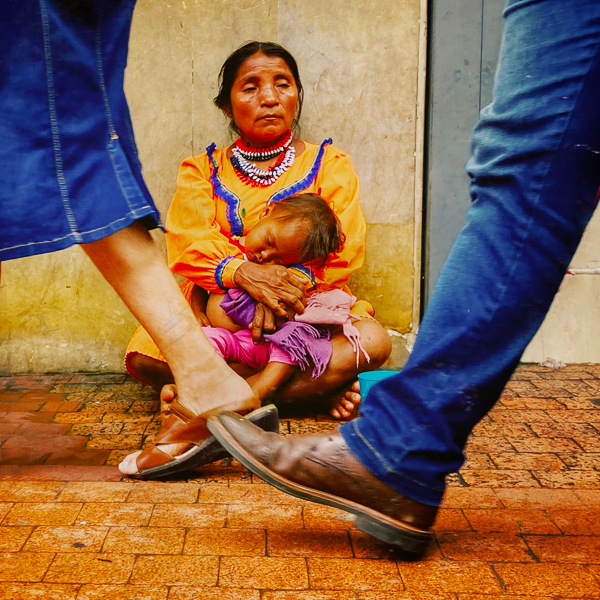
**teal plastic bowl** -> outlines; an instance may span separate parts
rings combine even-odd
[[[360,387],[360,393],[363,400],[367,395],[369,390],[374,384],[382,380],[399,373],[399,371],[395,370],[382,369],[380,370],[371,371],[360,373],[358,376]]]

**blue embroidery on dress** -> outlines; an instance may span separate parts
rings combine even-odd
[[[218,174],[219,168],[213,156],[216,145],[214,141],[206,150],[208,157],[212,163],[213,169],[210,178],[213,188],[215,194],[227,203],[226,216],[231,228],[231,235],[236,236],[243,236],[243,222],[239,212],[240,198],[224,186],[220,180]]]
[[[304,265],[300,264],[293,264],[288,267],[288,268],[299,271],[309,277],[310,281],[314,285],[316,281],[313,273],[311,269],[308,267]]]
[[[231,228],[231,236],[243,236],[244,225],[239,211],[240,205],[240,198],[226,187],[221,181],[218,174],[219,168],[213,156],[216,145],[214,141],[210,146],[206,148],[207,155],[212,164],[213,168],[210,178],[214,192],[219,197],[227,203],[226,216]],[[332,144],[332,139],[328,138],[322,142],[316,157],[311,167],[306,175],[299,180],[287,187],[280,190],[271,196],[266,205],[276,202],[294,195],[310,186],[314,181],[319,171],[326,146]]]
[[[271,204],[292,196],[309,187],[314,181],[319,171],[326,146],[332,144],[332,139],[328,137],[321,145],[313,164],[306,175],[302,178],[289,186],[280,190],[271,196],[267,202],[267,206]]]
[[[222,276],[225,268],[229,261],[236,257],[230,255],[223,259],[217,266],[215,270],[215,280],[218,286],[225,291],[229,290],[223,283]]]

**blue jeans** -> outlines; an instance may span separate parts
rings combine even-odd
[[[442,501],[446,475],[459,469],[464,461],[463,449],[474,426],[492,408],[548,310],[595,207],[600,179],[600,2],[596,0],[509,0],[504,15],[505,25],[492,103],[484,109],[472,137],[472,156],[466,168],[471,179],[472,206],[440,276],[420,328],[414,350],[401,373],[374,386],[363,403],[362,417],[341,427],[341,432],[352,453],[376,476],[400,492],[424,504],[437,505]]]
[[[159,215],[143,179],[123,86],[124,71],[127,60],[129,32],[135,0],[0,0],[0,217],[2,224],[0,235],[0,261],[64,249],[74,244],[94,242],[126,227],[139,220],[150,229],[161,224]]]

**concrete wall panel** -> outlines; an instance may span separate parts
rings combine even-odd
[[[383,324],[402,334],[411,333],[418,287],[415,283],[415,257],[420,231],[420,197],[415,201],[415,190],[419,190],[419,132],[418,83],[423,71],[425,0],[358,2],[302,0],[183,0],[162,2],[139,0],[133,20],[126,88],[145,177],[163,215],[172,197],[178,165],[186,155],[202,152],[212,140],[225,145],[230,139],[224,118],[213,105],[219,68],[229,53],[247,40],[276,41],[286,46],[297,58],[306,91],[302,135],[314,143],[328,137],[352,155],[362,184],[362,202],[368,223],[367,265],[352,281],[358,295],[372,301]],[[0,291],[0,372],[95,370],[121,371],[124,348],[137,323],[78,247],[57,253],[3,263]],[[405,340],[400,336],[393,356],[403,361]],[[154,237],[164,249],[163,235],[156,231]]]

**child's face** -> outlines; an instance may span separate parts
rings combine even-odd
[[[246,255],[249,261],[262,264],[278,264],[286,266],[302,262],[302,248],[308,232],[308,223],[302,219],[281,220],[277,218],[277,210],[270,210],[267,214],[254,226],[246,236],[245,245]]]

